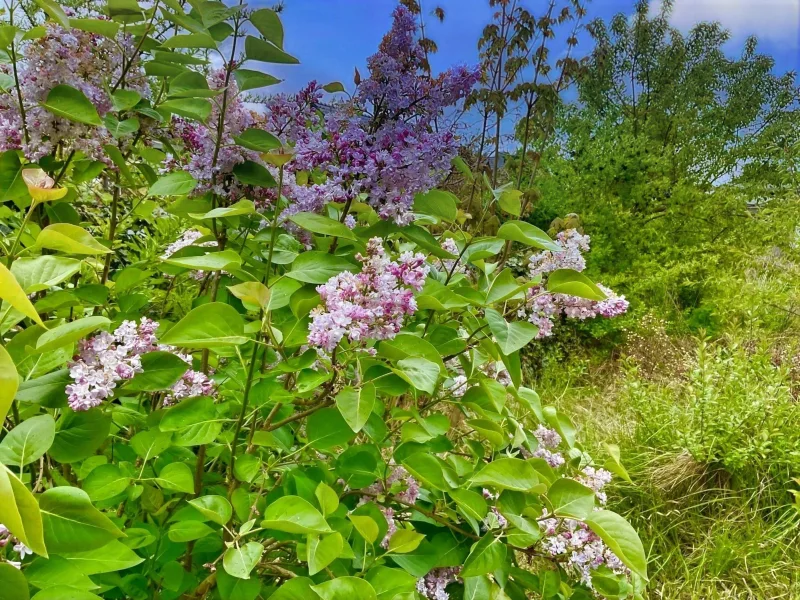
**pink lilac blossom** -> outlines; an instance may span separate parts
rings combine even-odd
[[[629,304],[625,297],[616,294],[608,288],[598,284],[598,288],[608,297],[601,301],[585,299],[563,294],[547,293],[545,281],[541,284],[528,289],[525,303],[518,309],[518,317],[526,319],[538,327],[539,331],[537,335],[539,339],[552,335],[554,322],[560,315],[572,319],[585,320],[597,317],[613,318],[627,312]],[[581,252],[589,249],[590,238],[572,229],[559,233],[555,241],[564,249],[560,252],[544,251],[531,256],[529,260],[529,272],[532,277],[547,277],[548,273],[558,269],[570,269],[581,272],[585,267],[585,260]]]
[[[244,197],[257,201],[263,201],[269,193],[266,189],[243,185],[231,177],[234,167],[248,160],[261,163],[258,152],[246,149],[236,144],[234,138],[247,129],[256,125],[256,115],[246,107],[242,100],[235,80],[231,77],[226,86],[226,68],[217,68],[208,74],[208,85],[211,90],[227,90],[223,105],[223,93],[211,98],[212,110],[205,123],[174,117],[171,125],[173,133],[182,141],[185,152],[180,156],[168,156],[164,170],[185,169],[200,183],[193,193],[198,194],[211,191],[226,198],[232,203]],[[224,107],[224,119],[219,120]],[[222,133],[218,130],[222,123]]]
[[[529,271],[532,277],[539,274],[543,275],[558,269],[572,269],[580,272],[584,270],[586,265],[582,252],[590,251],[590,236],[581,234],[575,228],[557,233],[555,242],[564,249],[558,252],[545,250],[531,256],[529,260]]]
[[[27,556],[33,555],[33,551],[23,543],[13,536],[6,526],[0,523],[0,549],[12,543],[12,550],[18,554],[19,554],[19,561],[13,561],[9,560],[5,561],[18,569],[21,569],[22,562],[25,558]]]
[[[462,567],[446,567],[434,569],[417,581],[416,588],[417,592],[429,600],[449,600],[449,594],[445,591],[448,585],[459,580],[459,574]]]
[[[557,468],[561,466],[566,462],[564,458],[559,452],[554,451],[561,443],[561,437],[555,430],[549,429],[540,424],[534,432],[534,435],[539,443],[539,445],[532,454],[533,457],[542,458],[553,468]]]
[[[582,474],[576,478],[579,482],[593,490],[600,504],[605,504],[607,501],[607,495],[602,489],[611,481],[614,475],[605,469],[588,466],[582,470]]]
[[[590,588],[592,587],[592,571],[603,565],[607,567],[617,574],[629,574],[628,570],[619,559],[585,523],[570,519],[560,520],[554,517],[541,519],[538,523],[544,534],[544,538],[541,543],[543,550],[552,557],[561,562],[565,569],[570,570],[575,573],[583,584]],[[546,508],[541,516],[548,517]]]
[[[405,316],[416,313],[417,305],[412,291],[421,289],[429,268],[422,254],[403,254],[398,261],[392,261],[387,257],[380,238],[373,238],[367,243],[366,256],[360,254],[356,256],[363,266],[360,273],[343,272],[317,288],[324,306],[313,309],[308,339],[309,345],[314,346],[325,352],[332,352],[346,335],[351,343],[361,343],[371,340],[392,339],[400,331]]]
[[[160,324],[143,317],[138,327],[135,321],[124,321],[113,333],[103,332],[78,344],[79,354],[69,365],[69,373],[73,382],[65,387],[70,407],[76,411],[86,410],[99,405],[113,394],[118,382],[131,379],[138,373],[142,372],[141,355],[156,350],[175,352],[173,347],[158,344],[155,333]],[[182,398],[213,393],[213,384],[205,374],[193,371],[189,365],[185,374],[173,387],[165,399],[165,405]],[[192,359],[187,355],[175,353],[190,365]]]
[[[45,35],[26,43],[22,47],[19,74],[20,86],[29,140],[25,143],[23,133],[23,120],[16,94],[8,93],[0,94],[0,150],[22,150],[30,160],[36,160],[53,152],[58,146],[63,152],[80,151],[97,160],[107,160],[102,145],[114,141],[107,129],[72,121],[56,115],[41,106],[55,85],[68,85],[82,92],[94,106],[102,119],[112,108],[112,104],[109,88],[118,82],[122,74],[122,64],[132,63],[125,75],[125,87],[146,97],[150,93],[139,59],[134,57],[134,45],[130,36],[121,35],[115,40],[77,29],[67,30],[52,22],[45,22]]]

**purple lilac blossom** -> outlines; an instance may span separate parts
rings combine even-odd
[[[416,588],[417,592],[429,600],[449,600],[449,595],[446,591],[446,587],[452,583],[458,581],[461,567],[446,567],[434,569],[417,581]]]
[[[97,160],[107,160],[102,146],[114,140],[106,128],[79,123],[57,116],[41,106],[55,85],[68,85],[81,91],[94,106],[102,119],[113,107],[108,89],[118,81],[122,73],[122,65],[130,60],[134,61],[125,76],[125,89],[138,92],[145,97],[149,95],[149,89],[138,58],[133,58],[134,48],[131,37],[122,35],[115,40],[77,29],[67,30],[52,22],[46,22],[44,35],[23,45],[19,71],[20,86],[29,140],[26,145],[23,135],[23,119],[16,95],[9,92],[0,94],[0,151],[21,149],[30,160],[36,160],[51,153],[58,147],[65,152],[80,151]],[[0,66],[2,73],[8,69]]]
[[[629,574],[628,570],[619,559],[585,523],[571,519],[559,519],[552,517],[540,519],[539,524],[544,536],[540,546],[546,553],[563,564],[564,568],[575,573],[583,584],[590,588],[592,587],[592,571],[603,565],[607,567],[617,574]],[[546,508],[541,516],[548,517]]]
[[[324,304],[311,311],[312,321],[309,328],[308,343],[330,354],[335,348],[346,335],[351,343],[361,343],[371,340],[392,339],[399,333],[405,316],[416,313],[417,306],[412,290],[420,290],[430,268],[422,254],[405,253],[395,262],[386,257],[381,238],[373,238],[367,243],[367,256],[357,255],[363,266],[360,273],[343,272],[316,288]]]
[[[418,38],[415,18],[405,7],[398,7],[393,14],[393,25],[381,43],[379,51],[368,59],[369,76],[360,83],[351,100],[328,105],[324,115],[320,108],[321,89],[315,83],[294,96],[277,96],[267,103],[266,129],[294,146],[295,158],[287,168],[283,193],[294,204],[302,204],[301,210],[319,210],[327,201],[345,202],[363,195],[382,218],[406,225],[412,220],[411,205],[415,194],[435,187],[449,172],[451,161],[457,151],[457,141],[452,128],[438,121],[447,109],[466,97],[481,75],[478,68],[455,67],[436,77],[429,77],[423,70],[424,52]],[[290,206],[287,214],[298,211],[294,206]],[[308,173],[317,174],[309,179]]]

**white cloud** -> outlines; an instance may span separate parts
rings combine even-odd
[[[761,39],[784,43],[797,47],[800,43],[800,0],[675,0],[670,22],[679,29],[688,29],[700,21],[718,21],[736,37],[755,35]]]

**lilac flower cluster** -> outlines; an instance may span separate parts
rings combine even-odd
[[[66,385],[69,406],[76,411],[87,410],[101,404],[103,400],[112,396],[118,382],[131,379],[138,373],[142,372],[141,355],[156,350],[176,352],[173,347],[158,344],[155,333],[160,324],[143,317],[138,327],[135,321],[124,321],[113,333],[103,332],[89,339],[79,341],[79,355],[69,364],[69,373],[73,383]],[[189,365],[186,372],[165,397],[164,404],[168,405],[182,398],[213,394],[213,382],[204,374],[191,370],[191,356],[175,352]]]
[[[17,96],[11,93],[0,94],[0,151],[21,149],[30,160],[36,160],[51,153],[57,146],[67,152],[74,150],[82,151],[96,160],[104,159],[103,145],[113,139],[106,129],[76,122],[55,115],[41,106],[55,85],[65,84],[79,90],[92,102],[101,118],[113,108],[109,88],[122,76],[122,65],[133,58],[134,48],[130,36],[121,36],[115,41],[96,34],[77,30],[68,30],[48,20],[44,25],[46,31],[44,35],[25,44],[22,49],[19,72],[20,86],[29,139],[26,145],[23,135],[23,120]],[[133,59],[133,63],[126,73],[126,89],[137,91],[144,96],[149,95],[146,79],[138,59]]]
[[[551,467],[556,468],[562,466],[565,462],[563,456],[556,450],[561,443],[561,437],[555,430],[547,428],[540,424],[534,432],[534,435],[537,440],[539,445],[531,455],[535,457],[544,459]]]
[[[597,285],[608,298],[601,301],[590,300],[564,294],[555,294],[547,292],[545,282],[528,290],[525,303],[518,309],[518,316],[526,319],[537,326],[539,330],[537,335],[540,339],[552,335],[554,322],[561,314],[567,318],[583,320],[598,317],[612,318],[627,312],[629,304],[625,297],[616,294],[607,287]],[[583,271],[586,265],[582,252],[589,250],[590,237],[571,229],[558,234],[555,241],[564,249],[560,251],[542,251],[529,258],[529,272],[532,277],[546,276],[557,269],[571,269],[577,271]]]
[[[227,95],[223,103],[223,93],[211,98],[212,110],[205,123],[174,117],[171,126],[174,135],[182,141],[185,152],[180,156],[168,156],[164,170],[185,169],[200,183],[193,193],[213,192],[233,202],[245,196],[254,200],[261,200],[266,193],[265,189],[243,186],[230,177],[235,166],[247,160],[260,161],[258,153],[234,144],[234,137],[256,124],[256,117],[245,105],[241,98],[236,81],[232,78],[226,83],[226,68],[212,70],[207,79],[210,90],[226,91]],[[224,108],[224,119],[220,119]]]
[[[508,525],[508,521],[499,511],[495,506],[490,506],[490,512],[483,520],[483,525],[486,530],[498,528],[505,529]],[[482,494],[485,499],[491,501],[495,501],[499,499],[500,494],[494,494],[489,490],[483,487]]]
[[[385,482],[379,480],[368,487],[364,490],[368,495],[362,496],[359,501],[359,505],[367,503],[376,495],[382,495],[392,491],[398,483],[403,490],[399,492],[393,492],[394,498],[402,502],[413,505],[418,498],[420,489],[418,482],[402,467],[398,466],[393,468]],[[388,525],[387,532],[380,544],[384,549],[388,549],[390,539],[397,531],[397,525],[394,518],[395,512],[394,508],[378,505]]]
[[[614,475],[605,469],[588,466],[582,470],[582,474],[576,478],[579,482],[593,490],[600,504],[605,504],[607,501],[607,495],[602,489],[611,481]]]
[[[542,542],[542,547],[546,553],[563,564],[564,568],[573,572],[579,577],[580,581],[588,587],[592,588],[592,571],[604,565],[617,574],[628,574],[629,571],[620,560],[585,523],[576,520],[566,519],[561,520],[553,517],[541,519],[539,524],[545,536]],[[542,516],[547,517],[546,509]]]
[[[0,524],[0,548],[4,547],[11,543],[13,544],[12,548],[19,556],[19,561],[14,561],[8,560],[7,562],[16,568],[20,570],[23,561],[27,555],[32,555],[33,551],[20,541],[14,537],[5,525]]]
[[[423,74],[424,52],[416,34],[416,23],[412,14],[403,6],[394,11],[392,28],[384,38],[378,52],[368,59],[369,77],[360,83],[352,99],[326,107],[324,117],[320,107],[321,90],[315,83],[294,96],[278,96],[268,103],[266,129],[280,135],[295,148],[295,156],[287,171],[283,193],[303,210],[318,210],[325,202],[353,200],[362,193],[380,216],[404,225],[412,219],[410,208],[415,194],[435,187],[446,175],[457,150],[457,142],[451,127],[433,122],[441,117],[445,110],[465,97],[479,79],[479,69],[453,68],[433,79]],[[292,205],[287,214],[299,210]]]
[[[425,598],[432,600],[449,600],[449,595],[446,591],[447,586],[454,582],[458,581],[461,567],[446,567],[442,568],[437,568],[432,570],[422,578],[417,581],[416,588],[417,592]]]
[[[418,309],[412,290],[420,290],[430,268],[422,254],[403,253],[396,262],[386,257],[381,238],[373,238],[367,243],[366,256],[356,255],[363,265],[361,273],[342,272],[316,288],[324,305],[313,309],[308,339],[309,344],[327,352],[332,352],[346,334],[351,342],[391,339],[400,331],[405,316],[413,314]]]

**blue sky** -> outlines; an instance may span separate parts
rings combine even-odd
[[[373,53],[390,25],[391,14],[397,0],[284,0],[285,8],[282,17],[286,33],[284,47],[302,62],[296,66],[273,66],[269,71],[285,80],[279,91],[295,91],[313,78],[322,83],[339,80],[352,89],[353,68],[357,67],[364,73],[366,58]],[[718,20],[733,32],[727,51],[736,55],[748,34],[759,36],[761,51],[772,55],[776,58],[776,71],[800,70],[800,0],[674,0],[673,25],[685,31],[700,20]],[[423,9],[428,14],[437,4],[446,10],[446,21],[441,24],[429,17],[427,34],[437,42],[440,50],[432,59],[433,71],[439,71],[454,63],[472,64],[477,62],[477,40],[483,27],[492,18],[487,0],[422,0]],[[632,13],[635,0],[594,0],[588,4],[588,18],[607,18],[619,12]],[[546,5],[546,0],[526,0],[527,5],[537,13]],[[584,38],[578,48],[578,54],[588,52],[591,47]],[[554,55],[560,50],[556,44]]]

